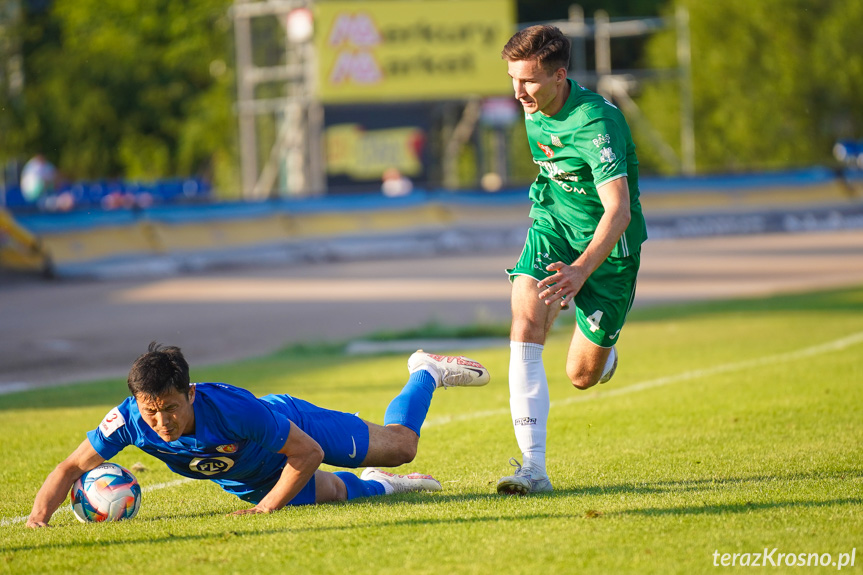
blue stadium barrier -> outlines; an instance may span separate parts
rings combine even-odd
[[[859,170],[863,170],[863,140],[854,141],[848,140],[838,142],[834,145],[833,152],[835,158],[846,166]]]
[[[3,206],[13,212],[52,211],[59,211],[49,203],[66,194],[71,199],[72,209],[104,208],[106,203],[113,199],[120,206],[135,205],[139,207],[147,207],[151,205],[172,204],[180,202],[198,201],[210,199],[212,190],[209,183],[199,178],[178,178],[161,180],[151,183],[132,182],[113,180],[105,180],[72,183],[61,186],[53,192],[33,202],[25,200],[18,185],[14,185],[6,189]]]
[[[73,210],[66,212],[42,212],[29,203],[20,210],[10,201],[9,209],[21,223],[35,233],[123,225],[144,218],[175,224],[204,222],[208,221],[252,219],[278,213],[298,215],[326,212],[350,213],[366,211],[384,211],[411,208],[434,202],[471,207],[501,207],[521,205],[528,206],[527,184],[493,193],[476,190],[453,191],[416,189],[408,196],[389,198],[377,193],[305,198],[282,198],[264,201],[214,201],[209,186],[198,180],[176,179],[151,184],[106,182],[79,183],[68,188],[80,202]],[[778,187],[797,188],[827,184],[838,179],[836,171],[825,168],[807,169],[767,173],[686,177],[644,177],[639,180],[643,198],[658,195],[678,195],[747,190],[766,191]],[[102,200],[117,191],[137,197],[150,196],[152,204],[131,209],[102,209]],[[863,172],[854,171],[843,174],[850,181],[863,180]],[[8,193],[6,199],[15,199],[15,193]]]

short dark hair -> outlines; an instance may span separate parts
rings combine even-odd
[[[148,400],[175,391],[189,395],[190,383],[189,366],[179,347],[173,346],[164,346],[154,341],[149,344],[148,352],[138,357],[132,366],[127,379],[127,384],[132,396],[143,395]]]
[[[562,68],[569,69],[571,43],[568,37],[564,35],[560,29],[551,25],[536,25],[523,29],[512,36],[502,50],[501,57],[508,61],[535,60],[550,73]]]

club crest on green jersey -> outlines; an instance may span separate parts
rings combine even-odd
[[[613,151],[610,147],[604,147],[600,152],[600,158],[601,162],[606,163],[610,163],[616,161],[616,156]]]
[[[541,142],[537,142],[537,144],[540,148],[545,154],[548,158],[552,158],[554,155],[554,151],[550,147],[543,144]]]

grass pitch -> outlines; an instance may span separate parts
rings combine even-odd
[[[53,529],[27,531],[22,522],[44,477],[125,394],[125,382],[117,380],[0,396],[0,427],[6,455],[0,474],[0,573],[88,572],[275,573],[374,573],[397,568],[415,573],[696,573],[719,570],[724,562],[766,565],[770,572],[802,571],[788,564],[806,560],[814,571],[863,571],[863,292],[863,288],[774,298],[644,309],[634,312],[618,346],[622,361],[613,382],[582,393],[570,387],[562,370],[573,316],[561,318],[544,354],[552,396],[548,462],[555,493],[522,498],[502,498],[493,491],[496,480],[511,471],[507,459],[518,454],[508,412],[508,348],[473,350],[468,354],[489,366],[493,381],[485,388],[437,390],[414,463],[402,468],[435,474],[445,490],[285,510],[266,516],[226,517],[244,504],[205,481],[181,481],[158,461],[130,447],[114,460],[128,467],[142,462],[143,505],[137,519],[113,524],[78,524],[65,504],[52,520]],[[287,352],[252,361],[192,371],[194,381],[227,381],[258,393],[286,392],[330,408],[354,412],[381,423],[386,405],[406,380],[405,357],[398,355],[356,358],[323,347],[319,351]]]

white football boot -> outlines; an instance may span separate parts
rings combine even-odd
[[[490,381],[489,371],[480,363],[463,356],[447,356],[427,353],[420,349],[409,357],[408,368],[411,374],[419,369],[427,369],[435,378],[438,387],[467,386],[484,386]]]
[[[609,357],[606,362],[603,373],[598,382],[600,384],[604,384],[612,378],[616,370],[618,363],[618,354],[616,351],[616,346],[612,346]]]
[[[442,488],[440,483],[430,475],[415,473],[405,475],[401,475],[388,472],[375,468],[366,468],[361,474],[360,478],[363,480],[372,480],[391,485],[393,493],[401,493],[423,491],[440,491]]]
[[[543,493],[553,491],[553,487],[547,475],[541,474],[537,474],[528,467],[522,467],[520,463],[515,459],[511,457],[510,462],[516,469],[515,475],[504,477],[497,482],[497,491],[499,494],[512,495],[525,495],[531,493]]]

